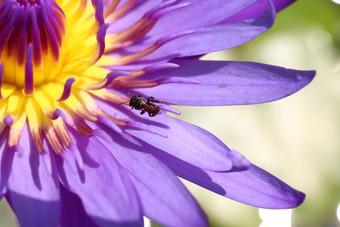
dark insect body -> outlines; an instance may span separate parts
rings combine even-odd
[[[160,107],[150,102],[159,103],[164,103],[160,101],[154,99],[154,97],[148,97],[146,102],[146,100],[141,96],[139,94],[138,96],[134,95],[130,98],[129,105],[130,106],[132,106],[132,109],[143,110],[139,113],[143,115],[146,111],[148,113],[150,117],[156,116],[159,112],[160,111]]]

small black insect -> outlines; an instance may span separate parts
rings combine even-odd
[[[138,95],[139,96],[134,95],[130,98],[129,105],[130,106],[132,106],[132,109],[143,110],[139,113],[143,115],[146,111],[148,113],[150,117],[152,117],[158,114],[160,110],[160,107],[150,102],[159,103],[164,103],[160,101],[154,99],[154,97],[148,97],[146,102],[145,100],[142,96]]]

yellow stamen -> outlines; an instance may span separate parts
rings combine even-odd
[[[50,49],[41,51],[41,61],[37,63],[30,59],[32,63],[26,61],[18,65],[17,55],[0,54],[0,61],[3,66],[3,78],[1,86],[0,113],[0,132],[10,126],[8,144],[12,147],[18,144],[25,124],[27,124],[37,151],[41,152],[47,149],[44,144],[45,137],[49,144],[57,154],[69,147],[72,141],[64,121],[69,121],[74,128],[85,136],[91,136],[92,130],[84,121],[84,119],[95,122],[98,118],[96,113],[98,109],[92,95],[85,90],[89,84],[97,83],[103,80],[109,71],[93,63],[94,56],[98,57],[98,43],[96,37],[100,25],[95,16],[95,9],[86,0],[80,1],[56,0],[56,3],[60,6],[61,10],[57,7],[53,9],[64,25],[65,31],[60,30],[62,37],[61,43],[58,40],[59,58],[56,59]],[[66,100],[57,102],[64,90],[64,83],[71,77],[76,79],[69,96]],[[25,85],[25,63],[32,69],[34,78],[32,85],[34,86],[28,94]],[[67,120],[60,117],[54,119],[53,114],[57,108],[66,114]],[[12,123],[8,127],[4,122],[5,116],[10,116]]]

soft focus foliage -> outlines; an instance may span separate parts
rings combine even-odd
[[[299,94],[278,102],[253,106],[194,108],[182,108],[184,120],[191,122],[212,132],[223,141],[234,147],[238,147],[248,157],[256,163],[271,171],[284,180],[291,182],[293,186],[299,188],[306,193],[306,199],[304,204],[293,211],[292,220],[292,226],[337,226],[336,209],[340,201],[340,145],[339,141],[340,133],[340,91],[340,6],[331,1],[307,0],[300,0],[285,10],[279,13],[273,28],[252,42],[238,48],[207,56],[214,59],[241,60],[254,61],[295,68],[305,69],[314,68],[318,73],[316,78],[307,89]],[[215,226],[258,226],[261,221],[256,208],[246,207],[229,200],[223,200],[218,196],[190,184],[192,190],[207,213],[211,223]]]

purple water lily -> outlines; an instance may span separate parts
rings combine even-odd
[[[84,226],[143,225],[143,216],[168,226],[207,226],[206,216],[195,200],[177,177],[181,177],[221,195],[252,206],[267,208],[292,208],[301,204],[306,196],[253,164],[235,150],[230,149],[214,136],[201,128],[168,116],[166,112],[179,113],[172,105],[239,105],[269,102],[289,96],[307,85],[315,75],[315,71],[300,71],[250,62],[228,62],[200,61],[199,56],[211,52],[235,47],[250,41],[271,27],[274,21],[276,12],[294,1],[232,0],[92,0],[92,4],[87,1],[55,0],[0,0],[0,119],[1,140],[0,159],[0,198],[5,197],[15,213],[21,226]]]

